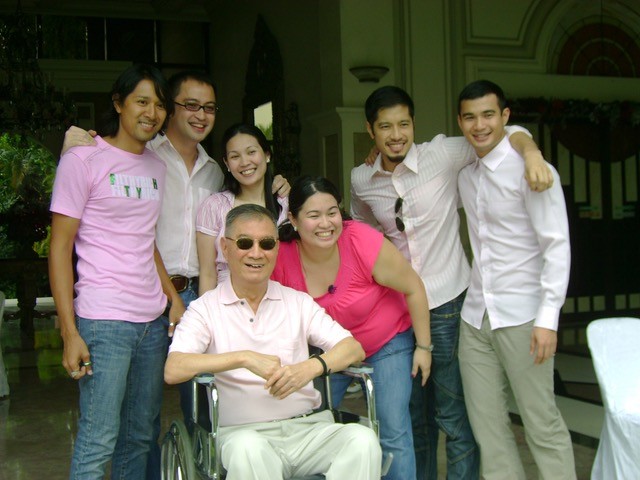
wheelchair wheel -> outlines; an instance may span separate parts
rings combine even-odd
[[[172,424],[163,441],[161,453],[161,475],[162,480],[196,480],[197,477],[191,442],[186,426],[181,420],[176,420]]]

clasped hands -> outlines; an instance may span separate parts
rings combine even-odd
[[[247,361],[246,368],[255,374],[266,380],[264,388],[269,390],[270,394],[279,399],[283,399],[308,384],[316,375],[313,367],[316,362],[305,361],[290,365],[282,365],[279,357],[260,353],[249,350]]]

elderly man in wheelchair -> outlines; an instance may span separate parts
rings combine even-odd
[[[364,351],[358,342],[307,295],[285,287],[269,279],[277,257],[277,234],[275,222],[268,210],[256,205],[240,205],[228,213],[221,247],[229,266],[230,278],[191,304],[175,332],[165,368],[165,380],[171,384],[183,382],[202,372],[215,374],[219,407],[218,452],[228,480],[277,479],[323,474],[329,479],[379,479],[381,472],[381,450],[375,431],[357,423],[343,424],[335,423],[331,411],[314,412],[321,404],[320,394],[313,386],[312,379],[345,368],[364,359]],[[308,344],[321,348],[325,353],[309,357]]]

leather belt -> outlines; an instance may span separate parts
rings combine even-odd
[[[199,277],[194,277],[190,278],[182,275],[170,275],[170,280],[177,292],[177,293],[181,293],[188,289],[191,286],[197,286],[198,280]]]
[[[277,422],[291,420],[300,418],[304,418],[313,415],[318,412],[312,410],[308,412],[290,417],[288,418],[271,420],[271,422]]]

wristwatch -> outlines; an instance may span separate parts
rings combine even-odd
[[[428,346],[424,346],[417,343],[415,344],[416,348],[430,352],[432,352],[434,348],[434,346],[435,345],[431,344]]]

